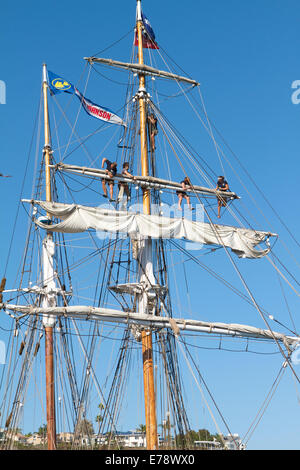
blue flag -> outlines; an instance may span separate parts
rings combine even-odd
[[[150,39],[154,44],[155,42],[155,34],[150,23],[150,22],[146,16],[145,16],[142,11],[142,20],[146,31]]]
[[[150,22],[146,16],[142,13],[142,18],[143,28],[144,28],[142,32],[142,46],[143,48],[154,49],[159,49],[155,39],[155,34],[150,23]],[[137,30],[135,30],[135,34],[134,45],[138,47],[138,37]]]
[[[48,71],[48,77],[49,81],[48,82],[51,92],[55,94],[61,92],[65,92],[73,94],[75,94],[75,87],[69,82],[64,79],[60,76],[55,74],[52,72]]]

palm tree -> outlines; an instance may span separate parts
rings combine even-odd
[[[41,437],[43,445],[45,443],[47,432],[47,424],[42,424],[44,425],[40,426],[37,432],[37,434]]]
[[[100,434],[100,429],[102,421],[103,423],[103,418],[102,411],[104,410],[104,406],[101,402],[98,406],[99,410],[100,410],[100,414],[97,415],[95,421],[99,424],[98,435]]]
[[[92,422],[84,418],[85,419],[80,420],[79,424],[78,422],[77,430],[78,434],[84,436],[91,436],[94,432]]]
[[[144,424],[140,424],[136,430],[138,432],[144,434],[146,433],[146,425]]]
[[[166,414],[166,418],[167,419],[163,420],[163,423],[159,425],[162,429],[164,445],[166,443],[166,439],[168,441],[168,445],[170,448],[171,442],[171,428],[174,428],[174,425],[171,424],[170,415],[170,414],[168,411]]]

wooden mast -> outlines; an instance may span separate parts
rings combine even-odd
[[[53,327],[51,319],[47,319],[43,321],[45,333],[45,364],[46,386],[46,398],[47,420],[47,434],[48,450],[56,450],[56,433],[55,408],[54,368],[53,341]],[[52,202],[51,187],[51,175],[50,171],[51,157],[50,136],[50,132],[48,108],[48,86],[46,65],[43,63],[43,90],[44,112],[44,134],[45,138],[44,155],[45,170],[46,198],[47,202]],[[48,231],[45,242],[46,250],[49,243],[53,243],[52,237],[54,236]],[[46,262],[49,262],[47,255]],[[53,269],[53,265],[49,267]],[[45,265],[43,270],[46,270]]]
[[[153,450],[158,449],[157,425],[156,412],[156,406],[154,382],[153,363],[152,332],[143,330],[142,335],[143,372],[144,382],[145,415],[146,423],[146,430],[147,450]],[[142,176],[148,177],[149,173],[147,138],[146,105],[145,104],[146,91],[145,86],[145,76],[139,73],[139,100],[140,122],[141,159],[141,164]],[[143,66],[143,55],[142,32],[141,0],[137,0],[137,18],[138,54],[139,64]],[[150,189],[143,189],[143,210],[145,215],[150,215],[151,209]],[[151,254],[151,239],[145,241],[148,243],[147,252]]]

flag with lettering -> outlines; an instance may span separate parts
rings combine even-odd
[[[90,100],[84,97],[81,93],[76,87],[66,80],[60,76],[48,71],[48,82],[51,93],[56,94],[60,92],[65,92],[71,94],[75,94],[79,99],[83,107],[87,114],[98,119],[114,124],[122,125],[126,127],[126,125],[122,119],[106,107],[102,107],[94,103]]]
[[[91,116],[104,121],[114,124],[122,125],[126,127],[126,125],[122,119],[107,108],[99,106],[83,96],[75,87],[75,92],[76,96],[80,99],[82,105],[86,112]]]

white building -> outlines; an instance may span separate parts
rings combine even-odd
[[[242,442],[240,436],[237,434],[228,434],[227,436],[223,436],[223,439],[225,443],[225,448],[229,450],[245,450],[245,446]]]
[[[194,446],[202,450],[221,450],[222,448],[222,446],[220,442],[216,440],[212,440],[214,441],[194,441]]]
[[[123,443],[121,444],[125,447],[146,447],[146,437],[144,433],[137,432],[133,431],[129,432],[119,433],[117,435],[118,442]]]
[[[74,434],[70,432],[62,432],[58,434],[57,433],[57,438],[59,441],[68,443],[73,442],[74,436]]]
[[[34,433],[30,436],[26,437],[26,443],[29,445],[34,445],[32,446],[39,445],[45,444],[46,440],[45,437],[43,437],[37,433]]]
[[[133,431],[129,431],[125,432],[117,432],[112,435],[110,442],[112,444],[117,442],[119,446],[126,447],[146,447],[146,437],[144,433]],[[109,443],[109,439],[107,435],[94,436],[91,440],[90,438],[90,443],[93,444],[106,445]]]

